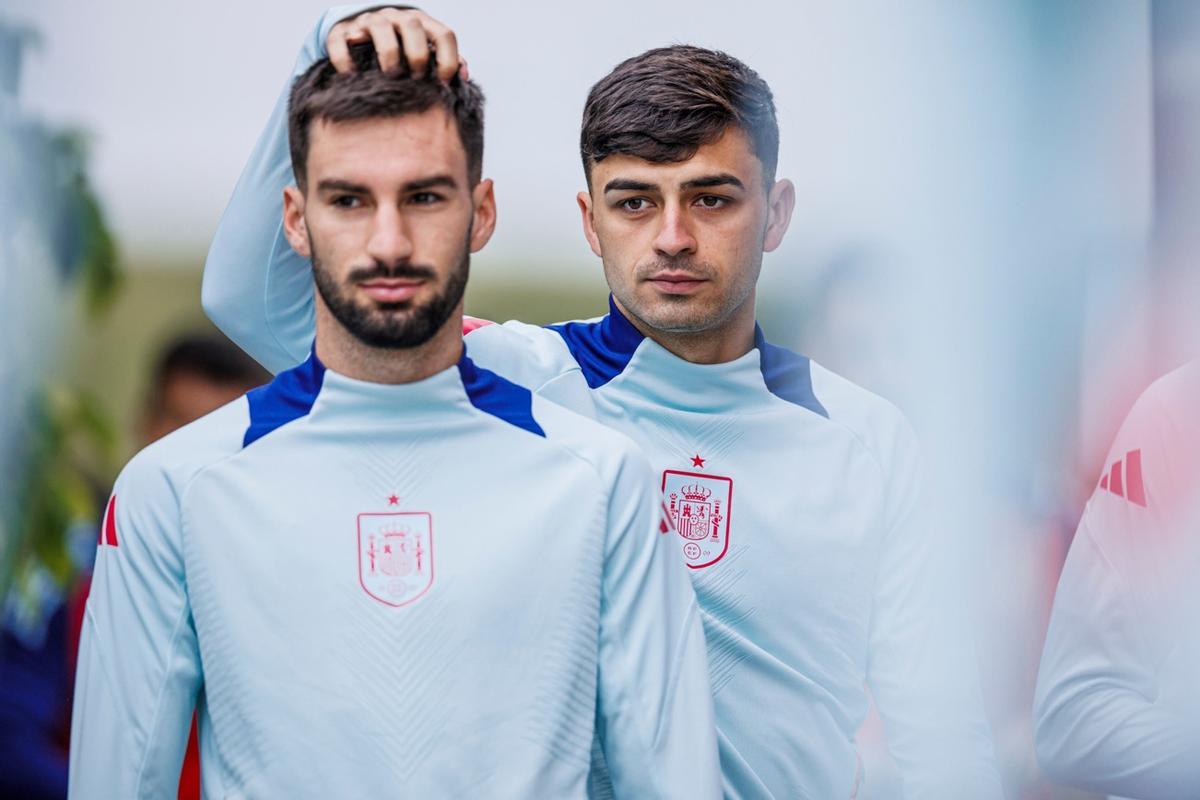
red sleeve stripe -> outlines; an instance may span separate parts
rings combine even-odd
[[[117,532],[115,519],[116,511],[116,499],[115,495],[110,500],[106,510],[102,543],[114,546],[118,546]]]

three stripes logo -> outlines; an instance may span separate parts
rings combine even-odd
[[[1099,489],[1114,494],[1142,507],[1147,506],[1142,469],[1141,452],[1139,448],[1127,452],[1124,458],[1114,462],[1100,480]]]
[[[99,533],[98,542],[99,546],[108,545],[115,547],[118,546],[116,523],[116,497],[114,494],[110,499],[107,506]]]

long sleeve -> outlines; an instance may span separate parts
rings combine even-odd
[[[1200,420],[1195,399],[1200,396],[1200,368],[1193,365],[1161,379],[1140,398],[1117,437],[1106,464],[1105,476],[1088,502],[1060,577],[1038,677],[1034,708],[1035,742],[1040,765],[1056,781],[1095,791],[1144,798],[1192,798],[1200,791],[1200,697],[1194,679],[1200,664],[1200,637],[1196,634],[1200,602],[1194,578],[1200,559]]]
[[[685,569],[661,529],[661,500],[655,494],[649,468],[641,455],[627,457],[611,500],[601,609],[600,660],[598,683],[598,732],[616,798],[718,798],[722,792],[712,701],[703,633],[695,596]]]
[[[1041,664],[1035,702],[1035,732],[1038,757],[1043,768],[1054,780],[1095,791],[1147,798],[1179,798],[1193,796],[1200,786],[1200,736],[1186,699],[1159,692],[1159,662],[1147,637],[1146,620],[1139,618],[1124,581],[1094,540],[1086,514],[1077,532],[1061,576]],[[1174,659],[1180,660],[1185,650],[1175,650]],[[1170,654],[1164,668],[1171,671]]]
[[[201,301],[206,314],[233,341],[272,372],[279,372],[302,363],[310,350],[315,330],[313,288],[310,263],[291,248],[282,231],[282,200],[284,188],[294,183],[287,131],[287,105],[292,81],[326,53],[325,42],[331,29],[337,22],[379,5],[368,3],[333,7],[325,13],[304,42],[293,69],[239,179],[216,232],[205,265]]]
[[[945,549],[938,547],[935,532],[922,511],[920,461],[915,437],[906,422],[898,427],[887,473],[889,484],[884,538],[878,563],[869,640],[868,681],[884,721],[889,748],[899,767],[906,798],[1003,798],[989,728],[984,714],[975,653],[962,602],[955,602],[950,579],[954,562]]]
[[[175,796],[201,678],[197,640],[186,592],[181,551],[178,507],[174,489],[163,472],[141,457],[130,464],[118,480],[104,517],[92,586],[86,606],[76,678],[70,748],[69,791],[70,798],[159,798]]]

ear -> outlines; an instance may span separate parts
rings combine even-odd
[[[489,179],[483,179],[472,189],[472,197],[474,209],[473,224],[470,243],[470,252],[474,253],[480,251],[489,241],[495,229],[497,218],[497,210],[495,198],[493,181]]]
[[[286,238],[295,252],[304,258],[311,258],[311,254],[306,223],[304,216],[305,206],[305,195],[295,186],[289,186],[284,189],[283,226]]]
[[[590,194],[584,190],[577,194],[577,202],[581,212],[584,234],[592,250],[597,257],[602,257],[602,250],[599,239],[595,231],[594,218],[592,211],[592,200]]]
[[[795,204],[795,191],[793,183],[789,180],[783,179],[775,182],[768,195],[768,214],[763,247],[764,252],[772,252],[780,245],[789,226]]]

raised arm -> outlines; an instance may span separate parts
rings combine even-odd
[[[291,249],[281,229],[283,189],[294,182],[287,133],[287,102],[292,81],[316,61],[328,55],[340,69],[351,69],[348,45],[372,40],[384,68],[401,68],[401,54],[415,53],[406,61],[410,68],[419,71],[427,67],[431,44],[437,54],[438,76],[448,80],[461,68],[453,32],[418,10],[365,4],[334,7],[325,13],[305,40],[292,71],[239,180],[218,227],[206,261],[202,289],[202,304],[209,317],[239,346],[274,373],[290,368],[307,358],[314,335],[313,294],[310,263]]]
[[[624,464],[610,506],[601,613],[600,665],[597,723],[605,761],[616,798],[719,798],[722,792],[713,709],[702,626],[691,582],[663,532],[662,500],[653,489],[649,466],[641,455],[631,455]]]
[[[79,654],[71,731],[69,791],[70,798],[158,798],[175,796],[201,677],[198,648],[184,581],[178,510],[173,489],[162,472],[140,457],[129,465],[117,482],[102,525],[93,581],[86,608]]]

